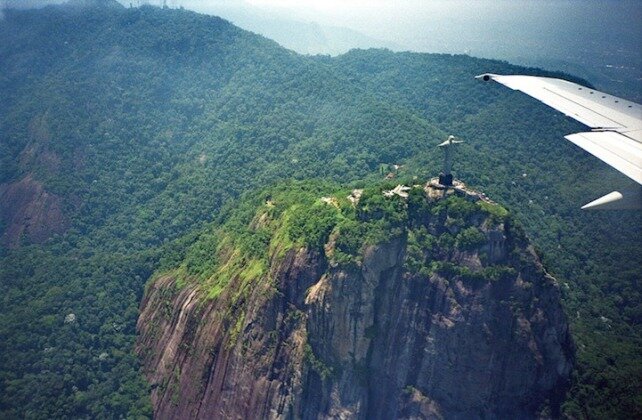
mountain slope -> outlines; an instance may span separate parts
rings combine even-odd
[[[102,11],[86,12],[89,25],[75,23],[74,13],[55,9],[39,16],[35,12],[8,14],[7,38],[4,63],[16,63],[15,56],[27,47],[17,40],[28,25],[63,25],[67,32],[55,38],[60,45],[51,45],[52,39],[38,34],[27,41],[48,50],[62,48],[72,54],[57,57],[52,64],[41,63],[40,52],[32,47],[28,61],[38,77],[4,104],[20,114],[8,116],[2,127],[9,147],[2,179],[16,178],[28,171],[35,171],[50,189],[82,204],[68,210],[84,230],[108,229],[107,235],[128,235],[123,218],[136,219],[136,214],[119,215],[141,205],[161,217],[156,226],[162,234],[141,242],[139,234],[130,239],[138,246],[156,245],[165,237],[175,237],[193,220],[203,220],[228,196],[243,190],[262,176],[246,172],[257,171],[272,180],[292,176],[360,177],[377,169],[379,162],[407,158],[418,146],[419,129],[438,135],[434,128],[377,100],[368,93],[350,85],[325,66],[319,66],[264,39],[235,28],[225,21],[185,12],[144,8],[106,14]],[[178,193],[193,204],[165,214],[165,203]],[[5,68],[7,91],[17,91],[21,69]],[[167,173],[171,166],[183,180],[202,178],[175,190]],[[339,167],[321,163],[332,159],[331,152],[341,152],[354,158]],[[194,189],[204,185],[216,200],[208,205],[197,198]],[[49,140],[39,140],[38,136],[22,129],[37,120]],[[32,160],[16,167],[15,163],[29,146],[37,150]],[[291,156],[289,165],[281,165],[277,174],[265,165],[283,161],[283,154]],[[107,202],[96,194],[107,191],[118,200]],[[357,136],[370,141],[369,145],[348,140]],[[58,161],[52,169],[40,161]],[[358,115],[357,120],[335,117]],[[373,127],[359,134],[363,127]]]

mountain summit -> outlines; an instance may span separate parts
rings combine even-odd
[[[291,418],[469,418],[486,417],[533,418],[542,414],[557,415],[573,363],[573,348],[556,281],[546,273],[521,230],[503,208],[481,195],[461,187],[446,194],[429,186],[412,185],[407,194],[389,194],[396,189],[379,186],[353,192],[297,183],[262,192],[227,217],[227,222],[202,235],[179,268],[159,276],[147,289],[140,311],[138,349],[153,390],[152,397],[156,415],[162,418]]]

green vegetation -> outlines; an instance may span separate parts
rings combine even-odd
[[[340,223],[337,227],[338,237],[335,244],[333,258],[341,264],[359,263],[365,246],[389,241],[405,233],[405,225],[407,220],[406,201],[396,196],[389,199],[383,197],[383,191],[392,187],[388,184],[369,188],[364,190],[353,215]]]
[[[269,261],[272,256],[283,257],[288,250],[300,247],[306,247],[321,251],[335,225],[344,217],[343,213],[353,213],[351,205],[345,200],[334,199],[334,202],[325,202],[320,194],[335,191],[339,196],[348,195],[346,191],[338,189],[336,185],[320,182],[307,182],[293,181],[246,195],[242,200],[237,201],[223,209],[217,221],[211,223],[186,251],[183,261],[171,273],[177,277],[180,286],[196,280],[205,291],[208,299],[216,299],[235,277],[241,280],[234,302],[246,292],[251,283],[266,276]]]
[[[31,175],[58,197],[71,228],[40,246],[24,241],[19,249],[0,251],[0,418],[103,418],[151,416],[148,386],[140,376],[133,351],[136,319],[145,284],[152,274],[176,270],[180,285],[199,280],[215,299],[233,276],[241,277],[247,286],[266,275],[267,255],[280,255],[297,246],[317,247],[337,234],[333,257],[341,264],[357,264],[362,246],[406,234],[412,245],[407,267],[424,274],[439,268],[463,276],[457,267],[431,267],[441,254],[474,245],[479,235],[457,231],[480,209],[456,198],[439,208],[427,206],[418,188],[410,191],[407,210],[399,199],[384,200],[379,192],[397,183],[365,190],[358,209],[345,200],[350,191],[382,177],[379,169],[404,164],[396,174],[401,184],[420,183],[439,172],[441,158],[435,144],[452,132],[466,140],[455,156],[456,175],[510,208],[510,216],[499,206],[482,204],[481,210],[510,225],[515,216],[542,251],[547,267],[559,278],[578,349],[577,375],[565,407],[575,417],[640,417],[642,412],[642,310],[637,261],[642,260],[639,213],[581,213],[578,206],[629,181],[561,139],[580,127],[544,107],[496,86],[476,82],[472,76],[485,72],[508,73],[540,71],[462,56],[398,53],[381,50],[354,51],[339,57],[302,57],[219,19],[184,11],[148,7],[81,10],[52,7],[29,11],[5,11],[0,30],[0,187]],[[420,229],[426,217],[443,216],[453,232],[434,235]],[[283,183],[262,194],[252,192],[286,179],[330,180],[350,186],[344,189],[331,183]],[[5,234],[10,222],[2,202],[0,226]],[[337,197],[336,205],[319,201],[323,197]],[[77,321],[64,323],[72,312]],[[502,272],[487,274],[500,280]]]
[[[492,282],[501,280],[514,278],[517,274],[514,268],[508,266],[496,265],[485,267],[478,271],[473,271],[466,267],[460,266],[449,262],[439,261],[434,261],[431,266],[431,272],[434,272],[448,279],[450,279],[457,276],[468,282],[485,282],[490,281]]]
[[[298,206],[293,209],[289,223],[286,224],[288,237],[289,239],[296,238],[304,245],[313,248],[321,248],[325,243],[330,233],[336,224],[340,215],[340,209],[331,204],[322,201],[318,201],[308,206]]]
[[[487,235],[474,225],[460,230],[458,234],[452,234],[450,220],[476,219],[478,224],[497,217],[494,205],[489,212],[486,207],[456,196],[437,201],[430,200],[421,187],[413,188],[412,198],[407,200],[396,195],[387,198],[384,193],[390,187],[389,183],[365,187],[357,204],[347,200],[350,190],[331,183],[316,181],[292,181],[251,193],[223,210],[218,221],[212,223],[187,251],[183,263],[169,272],[180,278],[180,284],[195,282],[206,291],[207,299],[217,299],[233,279],[239,279],[231,293],[235,293],[232,302],[236,302],[253,282],[270,280],[267,276],[267,266],[277,258],[281,258],[289,251],[305,247],[325,254],[332,264],[348,268],[360,265],[366,246],[381,244],[400,238],[407,242],[406,269],[425,278],[436,272],[448,279],[458,276],[466,281],[495,281],[518,274],[512,268],[492,264],[475,271],[443,261],[456,250],[471,251],[483,249],[488,241]],[[507,221],[509,214],[504,210],[500,223]],[[237,322],[232,330],[234,336],[241,325]]]
[[[508,274],[517,275],[514,271],[492,265],[476,272],[441,261],[455,250],[470,251],[482,249],[488,241],[487,235],[475,226],[469,226],[455,235],[450,233],[451,225],[442,221],[476,219],[478,223],[497,218],[496,213],[463,198],[455,196],[432,202],[420,187],[413,188],[412,199],[407,200],[397,195],[386,197],[384,193],[390,188],[390,184],[377,184],[365,187],[357,203],[349,201],[350,190],[331,183],[318,181],[291,181],[247,194],[241,199],[225,207],[217,221],[211,223],[187,250],[183,262],[168,272],[178,278],[177,284],[181,286],[193,281],[204,289],[208,299],[215,299],[228,289],[229,284],[236,278],[232,302],[236,302],[256,281],[269,281],[267,268],[274,258],[283,258],[288,251],[304,247],[325,254],[331,263],[348,267],[360,264],[367,246],[381,244],[400,238],[407,240],[406,266],[410,272],[428,276],[435,271],[447,277],[460,276],[464,279],[497,280]],[[508,214],[505,210],[500,223],[508,219]],[[232,334],[240,327],[237,321]]]
[[[487,241],[486,235],[484,235],[476,226],[471,226],[461,231],[457,236],[455,240],[457,248],[464,250],[473,250],[478,248]]]
[[[485,211],[496,217],[500,219],[505,217],[508,215],[508,211],[500,205],[483,201],[479,201],[477,204]]]
[[[324,380],[331,376],[333,372],[332,368],[323,363],[314,353],[310,345],[306,343],[304,351],[304,359],[319,376]]]

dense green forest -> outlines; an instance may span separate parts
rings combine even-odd
[[[324,179],[352,187],[383,176],[382,169],[397,163],[399,180],[424,180],[439,173],[441,155],[435,145],[452,133],[466,141],[457,152],[455,175],[508,207],[540,249],[547,267],[559,279],[577,347],[577,369],[565,408],[570,417],[642,417],[642,309],[639,285],[642,250],[640,214],[629,212],[581,212],[579,206],[631,181],[562,138],[581,127],[542,105],[500,87],[478,82],[472,77],[483,72],[547,74],[496,61],[460,56],[354,50],[337,58],[298,55],[269,40],[237,28],[221,19],[185,11],[155,8],[87,8],[60,6],[28,11],[5,10],[0,31],[0,195],[28,175],[60,200],[66,231],[38,244],[24,234],[18,246],[2,248],[0,259],[0,418],[34,418],[151,416],[147,385],[139,374],[133,347],[138,306],[146,282],[155,271],[174,267],[208,223],[235,209],[238,196],[286,179]],[[0,233],[7,234],[12,223],[5,208],[13,203],[0,202]]]

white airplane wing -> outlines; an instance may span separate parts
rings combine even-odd
[[[642,107],[638,104],[571,82],[559,79],[533,76],[484,74],[476,77],[485,81],[493,80],[514,90],[518,90],[540,101],[589,127],[593,131],[571,134],[564,137],[642,185]],[[642,192],[639,190],[622,193],[616,191],[586,205],[582,208],[620,209],[625,208],[642,208]]]

